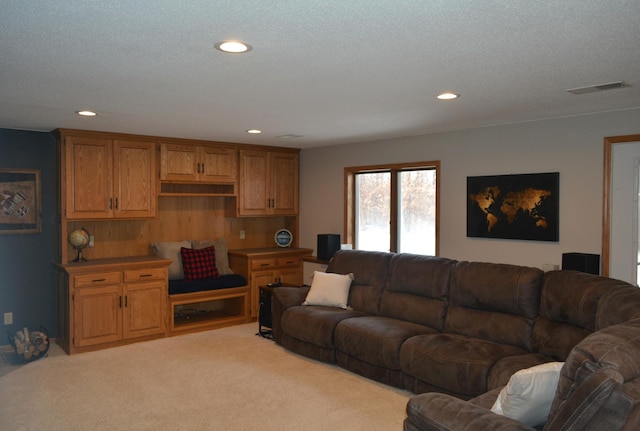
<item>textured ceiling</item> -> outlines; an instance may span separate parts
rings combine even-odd
[[[564,116],[640,107],[640,0],[628,0],[180,0],[77,1],[71,0],[3,0],[0,4],[0,127],[46,131],[60,127],[306,148]],[[563,90],[623,80],[632,87],[576,96]],[[247,54],[224,54],[214,49],[214,42],[237,38],[254,46]],[[457,101],[438,101],[434,97],[445,89],[462,95]],[[73,112],[86,108],[99,112],[96,118],[80,118]],[[263,129],[262,135],[247,135],[249,128]]]

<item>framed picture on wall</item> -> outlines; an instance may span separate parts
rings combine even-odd
[[[10,169],[0,168],[0,234],[10,234],[37,233],[41,232],[41,209],[40,186],[40,170],[31,169]]]
[[[467,237],[473,237],[547,241],[559,241],[559,173],[550,173],[467,177]]]

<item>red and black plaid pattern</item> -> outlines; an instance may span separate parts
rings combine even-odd
[[[215,262],[215,249],[213,245],[202,249],[191,249],[182,247],[180,251],[182,259],[184,272],[184,277],[185,281],[190,281],[211,278],[218,278],[219,274]]]

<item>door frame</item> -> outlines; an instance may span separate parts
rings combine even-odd
[[[640,142],[640,133],[633,135],[629,135],[606,137],[604,139],[603,193],[603,204],[602,247],[601,274],[604,276],[609,276],[610,264],[611,219],[612,213],[611,203],[612,197],[611,189],[612,177],[612,158],[613,146],[616,144],[634,142]]]

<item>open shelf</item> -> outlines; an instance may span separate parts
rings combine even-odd
[[[192,184],[170,183],[166,183],[162,182],[159,196],[236,196],[235,184]]]
[[[191,332],[250,322],[249,309],[249,287],[245,286],[240,288],[234,288],[188,294],[171,295],[169,302],[170,323],[169,328],[170,334]]]

